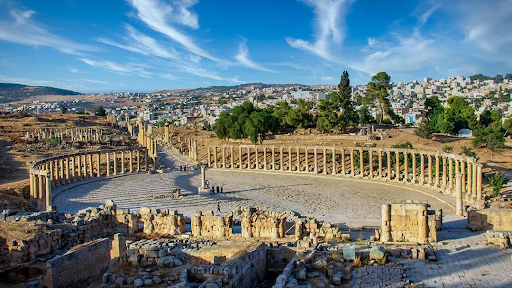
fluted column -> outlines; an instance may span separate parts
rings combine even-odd
[[[433,169],[432,160],[432,155],[428,154],[427,153],[428,159],[428,182],[429,186],[432,186],[433,182],[432,167]]]
[[[82,158],[80,154],[77,157],[77,176],[79,180],[82,180],[83,179],[82,175],[83,177],[82,170],[82,161],[81,157]]]
[[[442,183],[443,181],[442,186],[443,190],[446,190],[447,188],[447,176],[446,157],[444,156],[442,156],[442,161],[443,167],[442,172],[443,170]]]
[[[300,172],[300,147],[298,147],[296,148],[297,154],[296,153],[297,157],[297,167],[296,171],[299,172]]]
[[[475,199],[477,198],[477,164],[475,163],[473,163],[472,172],[473,172],[472,183],[472,198]]]
[[[420,184],[423,185],[425,181],[423,180],[425,180],[424,173],[424,165],[425,167],[424,159],[425,157],[423,153],[420,153],[420,166],[421,164],[420,169]]]
[[[453,181],[454,181],[453,176],[453,161],[451,157],[448,158],[449,170],[448,178],[449,180],[449,192],[452,193],[453,191],[454,184]]]
[[[92,178],[93,176],[93,158],[91,153],[88,154],[89,162],[88,161],[89,165],[89,177]]]
[[[467,165],[467,182],[466,193],[466,197],[467,199],[471,199],[472,197],[472,177],[473,175],[472,170],[473,164],[468,162]]]
[[[133,172],[133,150],[129,150],[129,171],[130,173]]]
[[[466,161],[465,160],[461,160],[460,163],[460,172],[462,175],[462,190],[464,194],[466,190],[466,169],[465,165]]]
[[[255,146],[255,161],[256,167],[255,165],[256,170],[259,170],[259,151],[258,146]]]
[[[226,146],[223,146],[221,147],[222,151],[222,162],[221,160],[222,168],[225,169],[226,167],[226,156],[225,149],[226,151]]]
[[[83,177],[84,179],[88,178],[88,167],[87,154],[85,154],[84,153],[83,158],[84,174],[83,172],[84,177]]]
[[[117,151],[113,151],[113,175],[117,175]]]
[[[288,167],[289,169],[287,170],[292,171],[292,162],[293,164],[292,157],[292,151],[291,147],[288,147],[288,159],[289,167]]]
[[[213,148],[214,154],[213,152],[214,157],[213,160],[214,168],[218,168],[217,161],[217,146],[214,146]]]
[[[65,162],[65,181],[66,183],[70,183],[71,182],[70,179],[70,168],[69,157],[66,157]]]

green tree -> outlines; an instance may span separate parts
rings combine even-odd
[[[61,110],[61,114],[66,114],[68,112],[68,108],[64,106],[61,106],[60,109]]]
[[[276,103],[272,115],[278,119],[279,119],[281,126],[285,126],[286,124],[286,116],[291,109],[292,109],[288,103],[289,102],[283,101]]]
[[[285,118],[286,118],[286,122],[289,126],[299,128],[301,129],[309,127],[312,121],[312,118],[309,112],[314,104],[310,101],[306,101],[302,99],[299,99],[296,108],[291,109],[287,114]]]
[[[100,106],[96,109],[95,114],[97,116],[99,116],[104,117],[106,114],[106,110],[102,107],[104,106]]]
[[[512,118],[508,118],[510,119],[505,120],[503,124],[503,128],[505,131],[504,136],[507,136],[507,134],[512,134]]]
[[[378,112],[378,122],[383,124],[384,116],[388,116],[389,118],[394,120],[398,120],[398,118],[391,108],[388,91],[392,86],[390,82],[391,77],[385,72],[380,72],[373,76],[371,80],[368,84],[366,91],[367,95],[363,101],[363,104],[370,105],[377,108]]]
[[[493,197],[497,197],[501,191],[504,185],[506,185],[508,183],[509,179],[503,176],[504,174],[500,172],[498,172],[493,175],[487,178],[489,183],[493,189]]]

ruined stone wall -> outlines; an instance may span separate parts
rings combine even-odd
[[[426,241],[433,242],[437,242],[437,230],[440,230],[441,213],[434,210],[428,210],[429,205],[425,203],[407,202],[402,202],[389,205],[383,205],[382,212],[382,219],[381,240],[384,242],[412,242],[425,243]]]
[[[44,287],[62,288],[69,287],[88,287],[90,281],[99,276],[107,269],[111,259],[110,256],[111,241],[107,238],[97,240],[90,244],[51,260],[47,262],[42,282]]]
[[[195,237],[204,237],[221,238],[228,237],[232,235],[233,218],[233,214],[229,213],[225,216],[215,216],[212,211],[208,211],[203,214],[202,212],[198,211],[195,216],[191,217],[191,225],[192,235]]]
[[[481,210],[472,210],[468,211],[468,228],[475,231],[495,230],[496,231],[512,231],[512,209],[483,209]]]
[[[169,236],[178,235],[185,233],[185,219],[183,215],[174,210],[165,210],[151,209],[147,207],[141,207],[140,212],[140,219],[144,224],[144,228],[143,232],[148,235],[156,234],[161,235]]]

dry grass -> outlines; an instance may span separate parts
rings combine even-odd
[[[0,238],[4,238],[7,242],[16,239],[25,239],[33,237],[39,234],[44,233],[49,231],[46,225],[36,224],[29,222],[0,222]]]
[[[362,267],[362,261],[360,256],[356,256],[352,264],[352,267]]]

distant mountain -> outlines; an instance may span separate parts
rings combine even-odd
[[[80,95],[81,93],[68,90],[50,87],[40,86],[31,86],[18,84],[6,83],[0,83],[0,103],[6,103],[18,101],[26,99],[33,96],[46,95]]]

